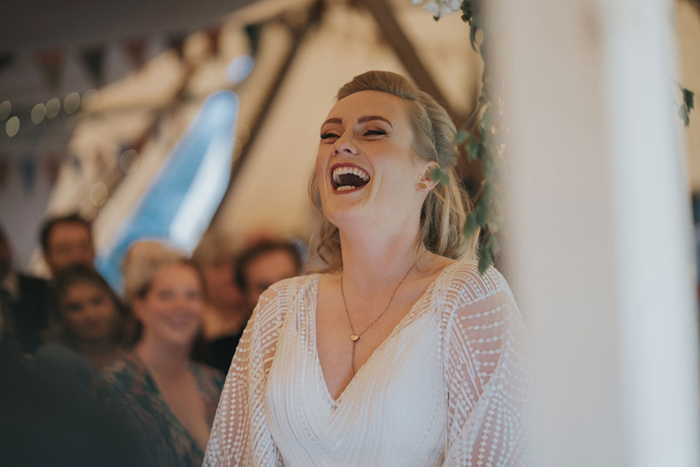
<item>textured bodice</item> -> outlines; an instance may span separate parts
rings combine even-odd
[[[493,268],[480,277],[474,262],[458,262],[446,268],[358,372],[335,402],[325,384],[316,346],[316,302],[320,275],[305,276],[277,283],[262,296],[235,355],[220,402],[205,459],[205,466],[398,466],[529,465],[529,422],[532,409],[527,334],[511,293],[503,277]]]
[[[272,436],[287,466],[337,466],[380,465],[384,466],[435,465],[444,450],[447,412],[447,394],[442,375],[442,344],[440,334],[440,315],[430,304],[431,289],[420,299],[387,339],[361,368],[338,399],[334,400],[327,389],[318,356],[316,343],[315,314],[319,276],[312,276],[300,299],[291,304],[280,334],[276,357],[271,368],[265,396],[266,413]]]

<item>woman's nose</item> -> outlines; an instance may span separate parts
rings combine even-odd
[[[343,135],[335,142],[333,149],[334,154],[337,155],[343,154],[348,155],[353,155],[357,154],[357,149],[353,142],[351,137]]]

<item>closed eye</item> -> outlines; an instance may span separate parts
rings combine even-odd
[[[385,135],[388,133],[386,131],[378,129],[370,129],[372,130],[368,130],[365,132],[365,136],[380,136]]]
[[[321,134],[321,139],[324,140],[331,138],[337,138],[339,137],[337,134],[329,132]]]

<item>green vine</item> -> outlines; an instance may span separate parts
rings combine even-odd
[[[679,85],[680,89],[681,89],[683,102],[679,107],[678,113],[680,117],[683,121],[685,126],[689,126],[689,116],[690,112],[694,109],[694,93],[681,85]]]
[[[484,68],[481,93],[478,99],[478,124],[471,132],[463,128],[456,133],[456,143],[464,148],[468,162],[480,161],[483,178],[480,187],[474,197],[474,210],[467,216],[463,231],[468,238],[480,232],[479,270],[483,275],[500,251],[500,246],[496,235],[498,228],[496,205],[496,160],[503,155],[505,148],[504,104],[502,98],[501,86],[494,84],[487,61],[488,31],[484,30],[482,20],[485,0],[463,0],[460,5],[462,20],[470,25],[470,42],[473,49],[479,52],[484,60]],[[433,179],[445,184],[448,180],[447,174],[441,169],[435,169],[432,174]],[[447,10],[440,10],[439,4],[434,18],[438,20]],[[477,36],[481,30],[480,41]]]
[[[496,83],[490,73],[490,65],[487,54],[491,35],[484,27],[484,17],[487,0],[462,0],[460,4],[461,19],[470,26],[470,43],[473,49],[481,54],[484,64],[481,93],[479,97],[477,110],[480,117],[475,129],[471,132],[463,128],[458,130],[455,143],[464,148],[468,162],[480,161],[483,178],[480,187],[474,197],[474,211],[467,216],[463,231],[468,238],[481,231],[479,259],[479,271],[482,275],[498,255],[500,247],[496,234],[499,229],[500,220],[497,209],[497,160],[503,157],[505,150],[505,135],[507,131],[505,124],[505,110],[502,84]],[[685,125],[689,126],[689,114],[694,108],[694,93],[680,85],[683,101],[678,112]],[[449,0],[432,0],[425,8],[433,12],[436,22],[442,16],[455,10],[454,2]],[[435,169],[432,174],[433,179],[445,184],[449,181],[447,173],[440,169]],[[422,0],[412,0],[416,3],[422,3]],[[477,36],[481,30],[480,41]]]

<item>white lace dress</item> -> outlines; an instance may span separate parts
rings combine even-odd
[[[334,401],[325,384],[316,348],[315,314],[319,275],[304,276],[276,283],[262,297],[234,356],[219,405],[204,461],[206,467],[223,466],[511,466],[530,465],[529,436],[532,405],[527,332],[506,281],[493,267],[481,277],[474,262],[457,262],[443,271],[356,375],[338,399]]]

